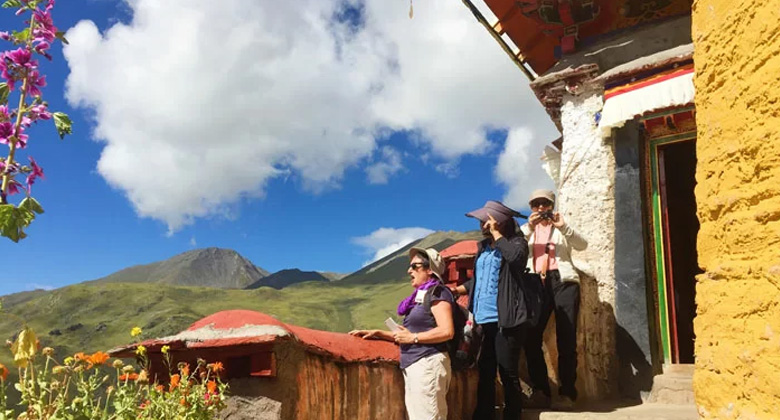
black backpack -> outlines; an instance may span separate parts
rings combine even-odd
[[[539,324],[542,312],[546,303],[546,295],[544,291],[544,287],[540,275],[532,272],[527,267],[521,277],[522,279],[521,287],[523,292],[527,313],[527,319],[526,323],[531,327],[535,327]]]
[[[452,309],[454,332],[453,338],[447,341],[447,347],[451,362],[451,365],[454,370],[464,370],[476,366],[482,341],[482,336],[481,327],[474,322],[473,315],[465,308],[453,300]],[[425,295],[423,302],[424,307],[430,314],[431,310],[431,296],[437,289],[447,287],[442,284],[438,284],[432,288]]]

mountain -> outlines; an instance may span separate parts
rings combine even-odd
[[[298,269],[285,269],[262,278],[246,287],[246,289],[256,289],[264,286],[279,289],[295,284],[299,283],[316,281],[317,282],[327,282],[331,281],[329,278],[318,272],[312,271],[302,271]]]
[[[352,285],[359,284],[365,285],[372,284],[377,284],[395,281],[404,280],[408,277],[407,270],[409,262],[408,257],[409,249],[413,247],[432,248],[440,251],[460,241],[467,240],[480,240],[482,236],[480,231],[459,232],[451,231],[439,231],[413,242],[343,278],[339,283]]]
[[[339,273],[329,272],[320,272],[318,273],[325,277],[331,282],[339,281],[350,274]]]
[[[256,266],[251,262],[233,250],[217,248],[205,248],[182,253],[164,261],[130,267],[94,281],[96,283],[154,283],[183,286],[199,286],[229,289],[242,289],[267,276],[268,272]]]

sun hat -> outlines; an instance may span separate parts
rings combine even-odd
[[[541,198],[546,199],[555,204],[555,195],[552,191],[543,189],[537,189],[532,192],[529,199],[529,204],[535,200]]]
[[[432,248],[428,248],[412,247],[409,251],[409,255],[410,259],[419,254],[426,256],[429,261],[429,268],[432,270],[433,274],[441,280],[444,270],[445,266],[443,261],[438,251]]]
[[[502,223],[514,217],[525,217],[518,212],[506,206],[501,202],[492,200],[488,200],[483,207],[472,211],[466,214],[466,216],[476,218],[483,222],[488,221],[488,213],[499,223]]]

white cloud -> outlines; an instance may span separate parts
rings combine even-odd
[[[193,236],[190,238],[189,245],[192,247],[197,247],[197,241],[195,236]]]
[[[401,153],[397,150],[388,146],[386,146],[381,148],[379,152],[380,158],[375,162],[366,168],[369,183],[374,184],[387,184],[390,177],[403,169]]]
[[[415,4],[415,19],[409,20],[404,3],[381,1],[300,0],[295,2],[248,2],[237,0],[126,0],[134,15],[129,24],[117,23],[101,34],[91,21],[82,21],[66,33],[70,43],[64,50],[71,72],[67,81],[67,99],[71,104],[95,111],[94,136],[105,145],[96,168],[109,184],[125,193],[140,216],[164,221],[172,232],[200,217],[225,214],[243,198],[262,197],[268,180],[291,175],[303,188],[317,192],[339,185],[347,167],[367,165],[387,130],[409,130],[416,133],[413,145],[434,156],[437,164],[451,171],[460,156],[484,153],[491,147],[485,135],[487,129],[533,126],[549,140],[554,131],[527,85],[527,80],[460,2],[433,0]],[[348,4],[362,11],[362,25],[340,23],[333,18]],[[392,161],[383,169],[367,169],[370,182],[382,183],[396,172]]]
[[[420,227],[392,228],[387,228],[383,227],[376,230],[368,235],[359,237],[352,238],[352,242],[365,248],[368,253],[373,253],[372,259],[364,263],[365,266],[384,257],[416,240],[424,237],[433,233],[433,230]]]
[[[517,128],[510,131],[506,139],[504,148],[499,157],[495,172],[496,177],[507,189],[502,201],[509,206],[516,209],[527,207],[529,194],[535,189],[542,188],[551,188],[552,182],[542,168],[538,158],[541,154],[541,149],[537,155],[533,153],[538,149],[530,146],[534,145],[534,135],[532,131],[526,128]]]

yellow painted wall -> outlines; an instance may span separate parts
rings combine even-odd
[[[696,197],[701,228],[698,239],[699,262],[705,273],[698,277],[697,296],[695,395],[702,418],[743,419],[780,419],[780,0],[695,0],[693,12],[693,38],[695,46],[697,126],[699,131]]]

